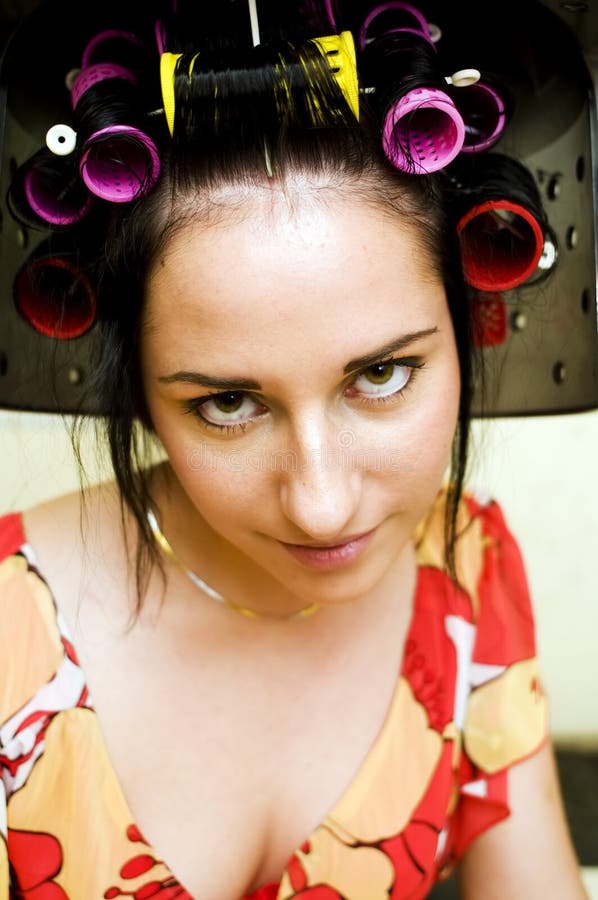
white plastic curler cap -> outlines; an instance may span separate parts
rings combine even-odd
[[[476,83],[481,79],[481,74],[479,70],[474,68],[466,68],[453,73],[453,75],[445,77],[446,82],[456,87],[466,87]]]
[[[70,154],[74,151],[76,144],[76,132],[69,126],[65,124],[56,124],[47,131],[46,138],[46,144],[49,150],[56,155],[61,156],[66,156]]]

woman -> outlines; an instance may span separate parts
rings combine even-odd
[[[101,339],[95,387],[102,399],[116,480],[3,518],[0,587],[4,620],[1,754],[7,803],[6,847],[0,861],[2,896],[251,898],[420,898],[458,865],[463,898],[584,897],[559,795],[535,653],[532,614],[521,559],[498,504],[463,492],[471,386],[472,263],[458,239],[457,213],[477,182],[455,157],[464,139],[459,131],[439,168],[400,140],[397,105],[435,58],[422,14],[402,3],[334,11],[328,3],[286,14],[231,2],[212,12],[146,10],[133,29],[91,36],[72,88],[76,145],[67,162],[16,173],[13,205],[46,222],[81,266],[79,279],[94,288]],[[160,103],[153,107],[156,54],[146,34],[153,28],[161,58]],[[146,437],[163,449],[163,460],[148,465],[142,457]],[[62,192],[43,191],[49,179],[64,177]],[[509,162],[494,157],[495,171],[506,172]],[[411,21],[380,22],[391,13]]]

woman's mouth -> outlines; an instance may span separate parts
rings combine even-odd
[[[367,548],[377,529],[375,528],[367,532],[350,538],[345,542],[335,545],[303,545],[280,542],[282,546],[299,562],[308,568],[331,569],[350,564]]]

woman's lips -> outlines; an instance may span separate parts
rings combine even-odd
[[[292,544],[281,542],[282,546],[299,562],[309,568],[330,569],[346,565],[354,561],[366,548],[376,532],[376,527],[370,531],[354,537],[342,544],[331,546],[304,545]]]

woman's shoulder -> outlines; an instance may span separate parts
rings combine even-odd
[[[95,569],[95,577],[118,552],[117,542],[120,531],[120,515],[117,489],[114,482],[106,481],[90,487],[83,492],[75,490],[24,508],[0,515],[0,565],[5,573],[25,568],[46,583],[67,614],[76,606],[87,570]],[[97,565],[101,553],[103,557],[102,567]],[[31,582],[31,578],[22,582],[23,586]]]

